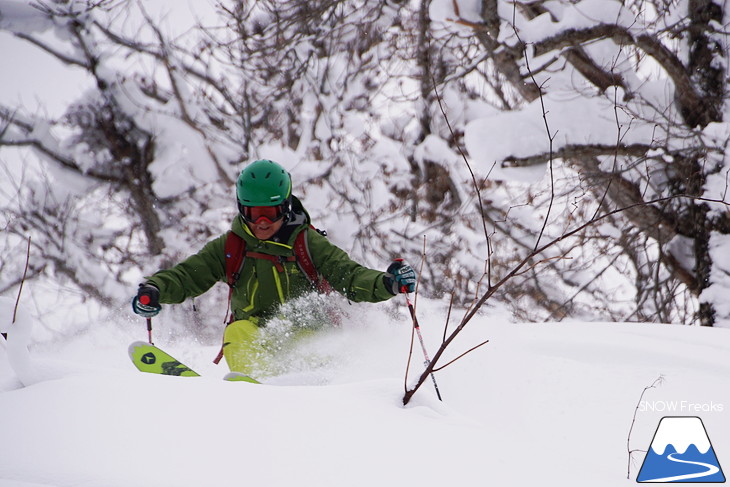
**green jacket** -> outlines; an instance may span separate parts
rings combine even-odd
[[[318,272],[327,280],[334,289],[353,301],[377,302],[389,299],[394,296],[383,283],[384,272],[369,269],[351,260],[346,252],[331,243],[316,231],[309,229],[309,216],[296,199],[292,216],[272,240],[261,241],[252,234],[239,215],[232,221],[231,230],[246,241],[246,250],[280,256],[292,256],[294,240],[299,232],[305,231],[312,259]],[[247,257],[237,283],[232,292],[231,307],[234,319],[268,318],[274,315],[278,306],[288,300],[313,290],[313,286],[295,262],[283,262],[283,272],[278,272],[273,262],[267,259]],[[207,291],[217,282],[226,282],[226,275],[224,250],[227,234],[223,234],[207,243],[200,251],[168,270],[161,270],[146,279],[160,289],[160,303],[181,303],[187,298],[199,296]]]

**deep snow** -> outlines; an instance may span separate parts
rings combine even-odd
[[[487,338],[491,342],[436,375],[445,402],[438,401],[429,382],[417,392],[409,406],[402,407],[403,378],[411,334],[406,307],[398,301],[380,305],[353,305],[348,322],[340,328],[321,331],[277,357],[288,366],[281,374],[267,377],[265,386],[221,381],[226,367],[210,364],[217,347],[155,329],[157,344],[205,375],[201,378],[174,378],[138,373],[127,359],[127,343],[145,337],[144,324],[122,312],[108,322],[61,341],[39,343],[29,331],[32,318],[22,312],[15,325],[10,325],[14,300],[0,300],[1,327],[11,340],[0,344],[0,486],[63,486],[338,485],[509,485],[612,486],[634,482],[645,453],[636,452],[629,480],[627,440],[635,408],[639,406],[629,448],[647,450],[661,416],[701,416],[721,465],[730,465],[730,391],[727,387],[730,330],[654,324],[577,323],[511,324],[495,309],[487,310],[465,329],[454,345],[451,357]],[[417,311],[429,350],[434,353],[446,314],[445,304],[419,298]],[[661,374],[663,385],[647,390],[640,405],[640,396]],[[420,350],[414,349],[413,369],[420,368]]]

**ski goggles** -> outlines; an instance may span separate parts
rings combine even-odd
[[[258,223],[264,220],[268,221],[271,224],[280,220],[285,216],[284,205],[280,205],[276,206],[242,206],[242,214],[245,220],[251,223]]]

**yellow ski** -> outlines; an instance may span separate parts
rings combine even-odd
[[[130,358],[137,369],[143,372],[165,375],[188,377],[200,377],[199,374],[170,355],[152,344],[142,341],[138,341],[131,343],[128,350]],[[244,374],[237,372],[230,372],[224,376],[224,380],[229,381],[239,381],[260,384],[258,381]]]
[[[153,345],[143,341],[138,341],[131,343],[128,350],[130,358],[137,369],[143,372],[174,376],[191,377],[199,377],[200,375],[164,351]]]

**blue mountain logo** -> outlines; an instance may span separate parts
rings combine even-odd
[[[724,483],[726,480],[703,423],[699,417],[663,417],[660,422],[638,475],[636,481],[642,483],[688,482],[705,483]]]

